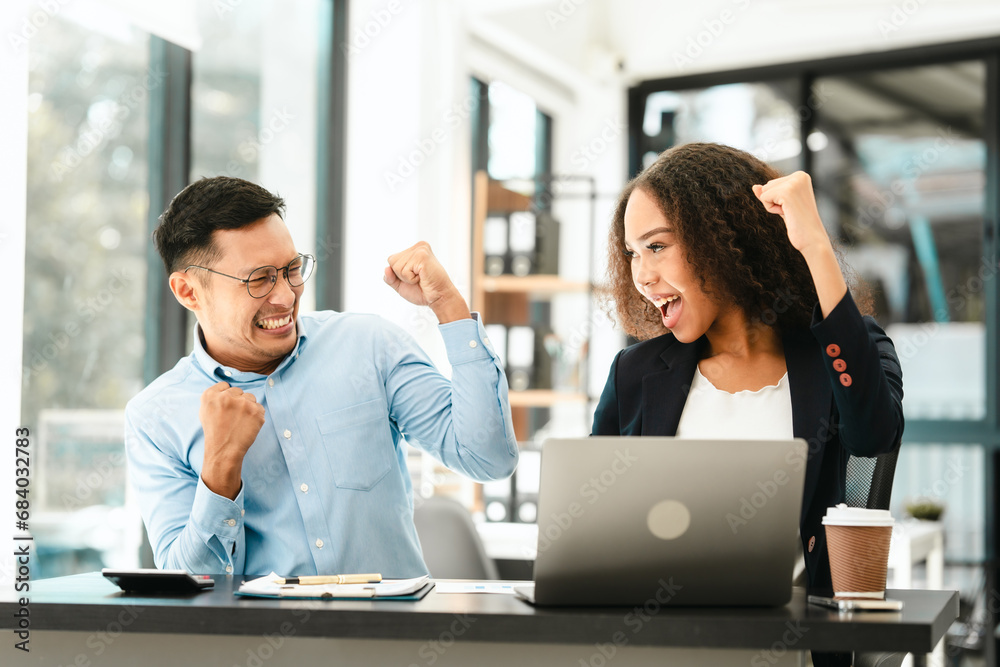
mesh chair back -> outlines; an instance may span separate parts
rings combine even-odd
[[[495,563],[487,554],[468,510],[456,500],[441,495],[421,500],[414,510],[414,522],[421,545],[425,562],[431,575],[436,578],[473,579],[478,580],[488,579],[493,580],[499,579]]]
[[[846,501],[848,506],[872,509],[889,509],[894,473],[898,456],[898,448],[891,452],[874,457],[858,457],[850,455],[847,466]]]
[[[899,450],[898,447],[891,452],[874,457],[860,457],[850,456],[847,465],[846,502],[849,506],[888,510],[889,506],[894,475]],[[899,667],[907,654],[903,653],[869,652],[854,652],[853,667]]]

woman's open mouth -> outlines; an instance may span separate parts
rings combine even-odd
[[[656,298],[652,303],[660,309],[662,320],[665,327],[671,329],[675,327],[679,319],[682,309],[682,300],[680,295],[672,295],[665,298]]]

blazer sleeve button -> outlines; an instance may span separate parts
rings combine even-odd
[[[841,351],[839,346],[835,344],[829,344],[826,348],[826,352],[828,356],[835,358],[839,356]]]
[[[846,373],[842,373],[839,378],[841,383],[844,387],[850,387],[852,383],[852,377]]]
[[[842,372],[846,371],[846,366],[847,368],[846,362],[842,359],[838,358],[833,361],[832,365],[834,369],[838,372]]]
[[[816,541],[816,537],[812,536],[809,541],[808,544],[808,550],[810,553],[814,550]]]

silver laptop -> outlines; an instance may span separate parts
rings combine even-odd
[[[805,440],[688,440],[665,437],[591,437],[575,439],[549,439],[543,444],[538,519],[538,547],[534,570],[534,586],[516,590],[520,596],[538,605],[642,605],[652,602],[674,605],[784,605],[790,600],[807,452]]]

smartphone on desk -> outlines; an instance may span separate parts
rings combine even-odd
[[[898,611],[902,610],[903,604],[901,600],[857,599],[839,599],[827,597],[808,595],[808,603],[834,609],[842,612],[865,611]]]
[[[207,575],[193,575],[183,570],[163,570],[148,568],[122,570],[118,569],[104,568],[101,574],[106,578],[120,587],[123,591],[139,593],[156,593],[183,594],[197,592],[214,586],[214,580]]]

